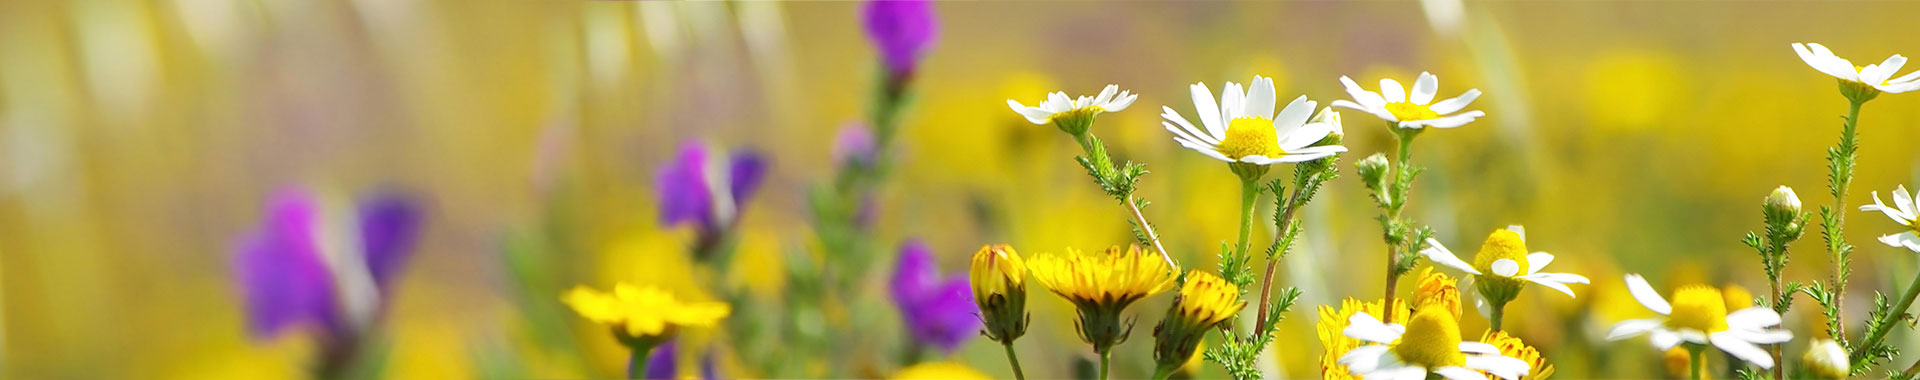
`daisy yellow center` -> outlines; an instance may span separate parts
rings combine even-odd
[[[1695,285],[1683,287],[1675,292],[1672,302],[1672,311],[1667,322],[1668,327],[1690,329],[1706,333],[1711,333],[1728,330],[1728,326],[1726,322],[1727,312],[1726,302],[1719,290],[1708,286]]]
[[[1440,115],[1427,106],[1404,102],[1398,102],[1394,103],[1389,103],[1385,105],[1386,110],[1400,121],[1425,120],[1439,118]]]
[[[1456,321],[1450,312],[1441,307],[1426,306],[1419,309],[1411,318],[1406,327],[1406,332],[1392,350],[1401,361],[1430,368],[1464,365],[1465,360],[1464,355],[1460,349],[1461,338]]]
[[[1487,274],[1494,274],[1491,268],[1493,263],[1502,259],[1512,260],[1519,266],[1514,276],[1525,275],[1529,266],[1527,259],[1527,251],[1524,240],[1518,233],[1505,229],[1495,231],[1490,235],[1474,258],[1473,268]]]
[[[1277,134],[1270,119],[1255,117],[1234,118],[1229,124],[1224,138],[1219,145],[1219,151],[1230,158],[1237,159],[1253,155],[1260,155],[1268,157],[1278,157],[1286,153],[1278,146]]]

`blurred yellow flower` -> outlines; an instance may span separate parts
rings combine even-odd
[[[1691,353],[1684,347],[1677,346],[1665,351],[1663,355],[1664,368],[1668,376],[1678,379],[1683,378],[1689,378],[1691,375]],[[1712,378],[1711,371],[1702,371],[1701,375],[1703,380]],[[1701,359],[1704,362],[1711,356],[1702,354]]]
[[[927,362],[913,365],[903,369],[893,375],[891,379],[904,380],[989,380],[993,378],[965,365],[952,362]]]
[[[717,302],[685,302],[678,300],[670,293],[655,287],[639,287],[623,283],[617,284],[612,294],[599,291],[582,285],[573,289],[563,296],[562,300],[575,310],[579,315],[592,321],[614,327],[623,339],[660,339],[671,333],[672,328],[683,326],[700,327],[710,327],[730,313],[729,305]]]
[[[1078,329],[1082,339],[1093,346],[1095,352],[1105,354],[1112,346],[1126,339],[1127,329],[1118,316],[1126,307],[1139,300],[1169,290],[1177,274],[1156,255],[1143,253],[1136,244],[1123,251],[1116,247],[1109,248],[1104,254],[1096,256],[1083,255],[1069,247],[1067,259],[1044,253],[1030,261],[1029,269],[1037,281],[1054,293],[1073,303],[1079,311]]]
[[[1364,302],[1351,298],[1345,298],[1338,309],[1325,305],[1319,306],[1318,312],[1320,318],[1315,327],[1323,352],[1320,362],[1321,376],[1327,380],[1345,380],[1356,379],[1345,365],[1338,363],[1339,358],[1352,349],[1361,345],[1363,341],[1345,336],[1343,332],[1348,325],[1351,317],[1357,314],[1382,315],[1381,301]],[[1395,312],[1393,320],[1387,323],[1399,324],[1405,321],[1406,312]],[[1395,310],[1408,310],[1404,298],[1395,298]]]
[[[1755,306],[1753,294],[1745,288],[1736,284],[1730,284],[1722,288],[1721,292],[1725,302],[1727,310],[1737,310]]]
[[[1545,357],[1536,349],[1528,345],[1518,338],[1507,334],[1503,331],[1491,330],[1483,334],[1480,342],[1490,344],[1498,348],[1502,355],[1527,362],[1532,370],[1529,374],[1523,376],[1518,380],[1535,380],[1546,379],[1554,373],[1554,367],[1546,361]]]
[[[1651,343],[1658,350],[1671,350],[1683,343],[1698,346],[1712,345],[1740,359],[1764,368],[1770,368],[1776,364],[1771,356],[1757,345],[1784,343],[1792,338],[1790,331],[1768,329],[1781,323],[1781,316],[1768,307],[1747,307],[1731,313],[1727,311],[1727,300],[1719,289],[1708,286],[1684,286],[1674,292],[1672,304],[1663,298],[1638,274],[1627,274],[1626,281],[1629,292],[1648,309],[1666,316],[1661,318],[1627,320],[1617,323],[1608,334],[1607,340],[1619,340],[1649,333]]]

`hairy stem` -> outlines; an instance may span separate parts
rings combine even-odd
[[[1833,295],[1835,305],[1844,305],[1845,288],[1847,284],[1848,260],[1844,251],[1845,241],[1843,234],[1845,215],[1845,198],[1848,192],[1853,173],[1853,158],[1857,144],[1857,119],[1863,102],[1852,101],[1849,107],[1849,113],[1843,125],[1841,141],[1838,148],[1840,155],[1832,158],[1840,161],[1830,179],[1834,201],[1831,209],[1832,217],[1825,220],[1831,225],[1826,226],[1829,233],[1827,237],[1828,249],[1833,264],[1832,271]],[[1846,342],[1846,330],[1843,325],[1836,332],[1838,341]],[[1844,307],[1836,309],[1836,320],[1845,321]]]
[[[1123,203],[1127,206],[1133,217],[1140,228],[1171,270],[1178,271],[1179,269],[1177,265],[1172,259],[1151,225],[1145,217],[1134,198],[1130,194]]]
[[[1395,200],[1388,208],[1388,228],[1395,231],[1389,231],[1388,235],[1399,234],[1399,241],[1388,241],[1383,303],[1382,307],[1385,320],[1391,321],[1396,310],[1393,305],[1396,297],[1396,286],[1399,275],[1399,260],[1408,245],[1407,226],[1402,225],[1401,212],[1405,207],[1409,197],[1405,190],[1410,189],[1410,181],[1403,177],[1411,168],[1410,161],[1413,134],[1398,131],[1398,125],[1391,125],[1395,130],[1398,143],[1396,147],[1396,159],[1388,176],[1394,183],[1386,190],[1389,198]]]
[[[1242,187],[1243,193],[1240,206],[1241,213],[1236,248],[1236,257],[1244,258],[1249,254],[1251,229],[1254,223],[1255,200],[1257,200],[1260,190],[1255,178],[1242,178]]]
[[[1256,323],[1255,334],[1263,334],[1272,327],[1267,322],[1271,301],[1272,282],[1277,268],[1278,258],[1270,256],[1267,260],[1262,280]],[[1301,200],[1303,196],[1304,186],[1296,186],[1290,194],[1281,218],[1282,225],[1278,226],[1278,231],[1275,238],[1276,242],[1281,241],[1297,222],[1294,218],[1297,211],[1303,206]]]

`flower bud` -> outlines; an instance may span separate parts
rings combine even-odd
[[[1215,275],[1204,271],[1195,270],[1190,272],[1174,303],[1153,333],[1156,339],[1155,354],[1156,363],[1162,370],[1171,371],[1190,361],[1200,341],[1210,329],[1232,317],[1245,307],[1246,302],[1239,299],[1239,289],[1234,285]]]
[[[1834,340],[1819,339],[1811,342],[1809,348],[1802,357],[1802,363],[1816,378],[1830,380],[1847,378],[1850,373],[1849,353]]]
[[[1787,225],[1795,223],[1801,213],[1802,205],[1794,190],[1785,186],[1780,186],[1765,198],[1763,209],[1767,222],[1771,225]]]
[[[1024,282],[1027,269],[1023,260],[1013,248],[1007,245],[991,245],[982,247],[973,257],[969,278],[985,329],[982,333],[992,340],[1007,344],[1024,335],[1030,318],[1025,310],[1026,292]]]
[[[1344,129],[1341,122],[1340,114],[1330,106],[1324,108],[1315,115],[1310,121],[1310,123],[1324,123],[1332,126],[1332,132],[1324,138],[1311,145],[1313,146],[1334,146],[1339,145],[1343,142],[1344,134]]]
[[[1376,153],[1356,163],[1360,175],[1362,180],[1368,189],[1378,192],[1386,188],[1387,180],[1387,173],[1389,164],[1386,157],[1382,154]]]

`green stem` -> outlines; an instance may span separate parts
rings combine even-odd
[[[1855,369],[1861,368],[1866,364],[1867,354],[1886,337],[1891,330],[1892,324],[1902,317],[1920,294],[1920,271],[1916,271],[1916,276],[1911,282],[1899,300],[1895,307],[1867,326],[1868,331],[1874,333],[1851,349],[1850,362]]]
[[[1024,380],[1025,378],[1013,346],[1012,341],[1003,343],[1008,360],[1017,380]]]
[[[1833,295],[1835,305],[1843,305],[1846,284],[1847,280],[1843,275],[1849,272],[1846,268],[1847,262],[1843,252],[1844,236],[1840,232],[1844,229],[1845,201],[1853,173],[1853,158],[1857,144],[1857,119],[1863,102],[1850,101],[1848,118],[1844,122],[1840,147],[1842,157],[1836,157],[1843,166],[1837,169],[1830,178],[1833,189],[1834,201],[1831,210],[1833,216],[1829,227],[1828,248],[1833,263],[1832,278],[1834,289]],[[1846,342],[1846,330],[1843,326],[1836,331],[1838,341]],[[1835,320],[1845,321],[1844,308],[1836,308]]]
[[[650,360],[649,354],[652,350],[651,346],[642,348],[636,348],[630,351],[630,363],[626,378],[631,379],[643,379],[646,373]]]
[[[1405,230],[1407,226],[1402,225],[1401,212],[1405,207],[1409,197],[1406,192],[1410,189],[1410,181],[1402,177],[1410,170],[1411,144],[1417,132],[1402,132],[1397,124],[1389,123],[1396,136],[1396,159],[1388,176],[1393,183],[1385,190],[1393,203],[1388,209],[1388,228],[1398,230],[1400,242],[1388,241],[1383,303],[1383,320],[1391,321],[1395,312],[1396,285],[1399,274],[1399,259],[1407,244],[1405,240],[1410,238]],[[1394,235],[1396,231],[1388,231],[1389,236]]]
[[[1501,303],[1493,306],[1490,313],[1490,322],[1491,330],[1496,331],[1504,331],[1502,327],[1503,325],[1505,303]]]
[[[1702,380],[1704,369],[1703,355],[1704,351],[1700,345],[1690,344],[1686,345],[1690,352],[1691,360],[1690,364],[1691,370],[1691,379],[1696,380]]]
[[[1171,377],[1173,373],[1177,370],[1178,366],[1157,366],[1156,370],[1151,379],[1156,380],[1165,380]]]
[[[1260,192],[1256,179],[1243,177],[1242,182],[1241,215],[1236,246],[1236,257],[1245,257],[1249,254],[1251,230],[1254,222],[1253,217],[1256,201]]]
[[[1110,351],[1111,350],[1099,353],[1100,358],[1099,379],[1104,380],[1108,379],[1110,359]]]

